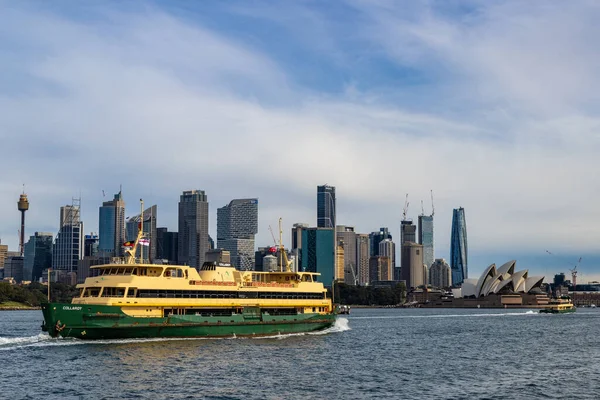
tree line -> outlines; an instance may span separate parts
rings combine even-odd
[[[5,282],[0,282],[0,304],[9,301],[22,303],[31,307],[37,307],[48,301],[47,294],[48,287],[36,282],[26,285],[15,285]],[[51,296],[51,301],[56,302],[63,302],[70,303],[72,298],[78,295],[78,289],[74,286],[61,283],[52,283],[50,288]]]
[[[381,306],[394,305],[405,303],[406,289],[405,283],[401,282],[393,286],[357,286],[340,283],[335,283],[335,303],[350,305]]]

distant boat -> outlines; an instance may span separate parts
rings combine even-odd
[[[350,314],[350,306],[346,305],[339,305],[337,310],[338,314]]]

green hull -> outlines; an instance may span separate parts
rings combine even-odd
[[[78,305],[59,303],[42,304],[44,319],[43,330],[48,332],[52,337],[70,337],[89,340],[97,339],[203,337],[258,336],[265,336],[281,334],[308,332],[322,330],[332,326],[335,322],[335,315],[310,313],[293,315],[271,315],[264,313],[235,314],[224,316],[176,315],[163,318],[133,317],[127,315],[117,306]]]
[[[573,308],[560,310],[552,309],[544,309],[540,310],[540,313],[559,314],[572,313],[576,311],[576,309],[574,306]]]

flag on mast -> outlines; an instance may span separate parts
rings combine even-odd
[[[138,243],[141,245],[145,246],[149,246],[150,244],[150,240],[148,239],[143,239],[145,238],[141,239],[140,239]]]

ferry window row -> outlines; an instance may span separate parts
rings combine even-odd
[[[245,292],[213,291],[192,291],[182,290],[178,291],[158,290],[137,290],[137,297],[144,298],[239,298],[276,299],[321,299],[325,298],[325,293],[306,293],[267,292],[255,292],[249,293]]]
[[[286,292],[248,292],[226,291],[204,291],[182,290],[171,291],[169,290],[137,290],[134,288],[127,288],[127,298],[197,298],[216,299],[220,298],[235,299],[325,299],[325,293],[308,293]],[[125,297],[126,288],[122,287],[106,287],[102,288],[91,288],[81,289],[80,297]]]
[[[169,267],[165,269],[164,274],[162,268],[140,268],[128,267],[130,268],[122,267],[106,268],[102,269],[98,272],[98,276],[115,275],[124,275],[147,276],[153,276],[157,277],[163,275],[166,277],[179,278],[187,278],[187,272],[180,268]]]

